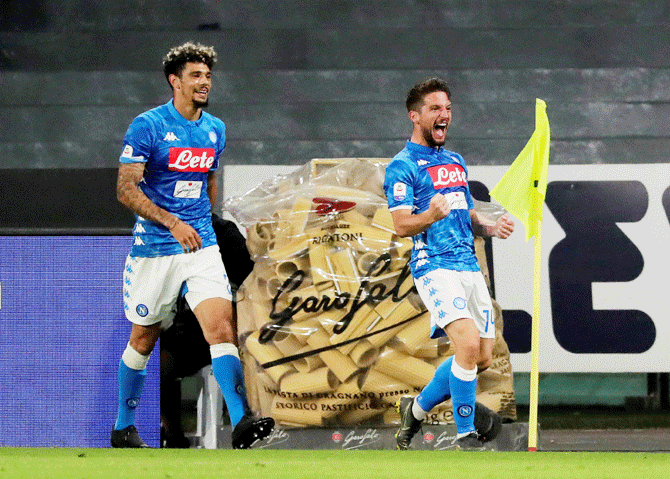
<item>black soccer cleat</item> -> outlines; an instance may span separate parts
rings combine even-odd
[[[414,402],[414,398],[411,396],[402,396],[396,403],[396,409],[400,416],[400,426],[395,435],[398,450],[407,450],[410,448],[412,439],[417,432],[421,429],[422,421],[415,418],[412,412],[412,406]]]
[[[269,417],[261,418],[256,418],[251,413],[246,413],[234,428],[232,434],[232,445],[233,449],[247,449],[251,447],[260,440],[264,439],[270,435],[274,427],[275,423],[273,419]]]
[[[458,450],[465,451],[482,451],[485,449],[483,443],[479,438],[477,432],[474,431],[469,434],[456,440],[456,443]]]
[[[480,441],[484,443],[491,441],[496,438],[502,429],[502,420],[501,416],[477,401],[475,404],[475,411],[474,424]]]
[[[134,425],[132,425],[120,430],[112,429],[111,434],[111,446],[115,448],[150,448],[140,437]]]

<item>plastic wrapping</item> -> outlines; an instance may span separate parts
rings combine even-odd
[[[240,197],[230,198],[224,206],[247,230],[247,245],[256,267],[237,293],[238,332],[250,405],[257,414],[272,416],[283,427],[303,427],[369,424],[397,424],[399,417],[393,406],[401,395],[418,393],[432,377],[436,367],[452,353],[446,340],[429,339],[429,316],[414,287],[408,263],[412,245],[411,239],[396,236],[383,190],[386,159],[345,159],[341,160],[314,160],[291,174],[272,178]],[[477,398],[509,419],[516,419],[509,352],[499,333],[494,352],[494,366],[481,377]],[[449,401],[430,412],[429,423],[453,423]],[[490,215],[502,214],[500,207],[485,205]],[[480,241],[477,256],[485,262]],[[500,307],[495,322],[501,326]]]

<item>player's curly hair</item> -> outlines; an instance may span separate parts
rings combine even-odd
[[[423,103],[424,97],[429,94],[440,91],[446,93],[448,98],[451,99],[451,92],[446,82],[439,78],[431,78],[417,84],[408,92],[406,100],[406,106],[408,111],[419,111]]]
[[[172,48],[166,55],[163,60],[163,68],[165,76],[169,84],[169,76],[172,74],[180,76],[186,63],[192,62],[197,63],[203,63],[208,66],[211,70],[216,62],[217,55],[213,47],[191,42],[187,42],[179,46]]]

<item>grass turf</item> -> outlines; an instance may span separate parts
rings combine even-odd
[[[556,478],[592,479],[624,477],[628,479],[662,477],[670,471],[670,455],[662,453],[528,452],[498,452],[370,451],[300,450],[177,450],[157,449],[151,450],[0,448],[0,478],[25,479],[57,478],[94,479],[215,478],[237,479],[347,478],[394,478],[411,479],[425,477],[484,477],[488,479],[531,478],[535,479]]]

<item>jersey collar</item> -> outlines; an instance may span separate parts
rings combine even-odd
[[[185,126],[199,126],[203,120],[204,116],[204,110],[199,119],[194,121],[190,121],[185,118],[178,112],[174,106],[174,102],[172,98],[167,104],[168,109],[173,117],[180,125]]]
[[[441,147],[435,148],[422,145],[415,143],[408,139],[407,144],[407,148],[417,153],[424,155],[436,155],[443,152],[445,148]]]

